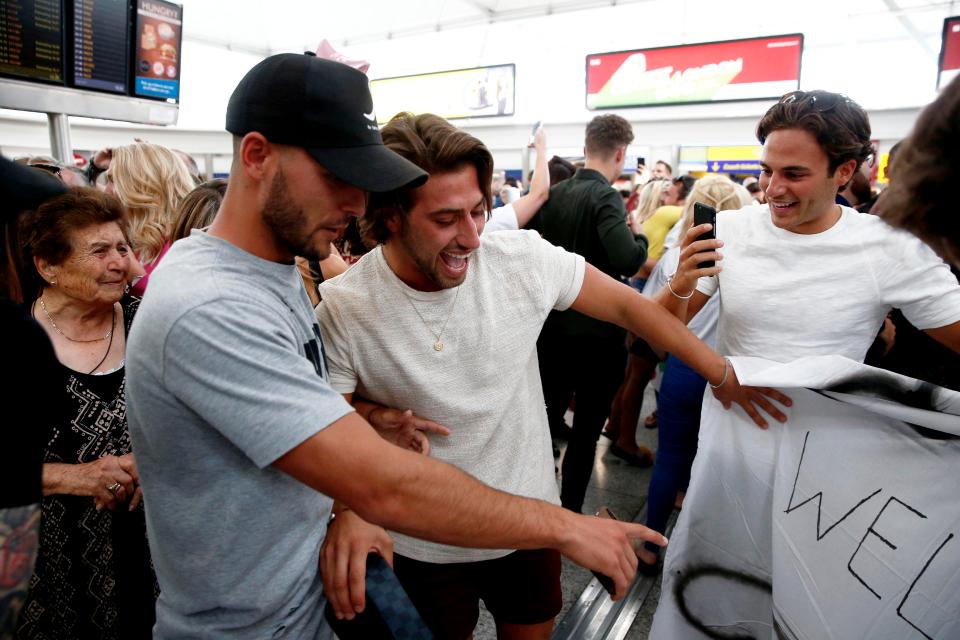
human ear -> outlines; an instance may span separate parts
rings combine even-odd
[[[261,180],[265,178],[265,165],[270,157],[276,153],[276,148],[261,134],[257,132],[252,132],[244,136],[239,149],[241,164],[245,173],[254,179]]]
[[[51,264],[45,259],[35,256],[33,258],[34,265],[41,278],[48,283],[54,283],[57,279],[58,268]]]
[[[843,163],[836,168],[833,176],[837,185],[838,189],[843,189],[852,179],[857,167],[856,160],[851,159]]]

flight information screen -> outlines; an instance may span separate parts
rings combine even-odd
[[[127,0],[74,0],[73,63],[73,84],[77,87],[126,94],[128,85],[129,6]]]
[[[63,61],[62,0],[0,0],[0,74],[26,79],[57,83],[63,83]]]

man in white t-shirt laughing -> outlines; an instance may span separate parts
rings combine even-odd
[[[742,392],[722,360],[663,309],[584,262],[583,258],[556,247],[529,231],[507,231],[480,238],[490,207],[491,154],[480,141],[434,115],[400,114],[382,129],[385,145],[431,174],[424,186],[372,196],[363,223],[368,236],[380,244],[343,275],[323,284],[317,313],[327,345],[331,385],[355,403],[359,412],[386,431],[392,406],[412,410],[414,415],[449,427],[449,436],[431,438],[430,455],[459,466],[496,489],[559,503],[536,349],[536,339],[550,310],[570,308],[621,325],[676,354],[704,374],[728,401]],[[395,534],[395,572],[437,638],[469,638],[476,623],[481,599],[495,618],[501,638],[548,638],[561,604],[559,556],[551,550],[467,549]],[[363,559],[370,548],[392,553],[387,536],[345,509],[332,524],[322,555],[325,587],[337,615],[350,618],[351,604],[362,597]],[[359,396],[377,404],[357,403]]]

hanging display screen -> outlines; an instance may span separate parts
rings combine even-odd
[[[960,16],[947,18],[944,22],[937,89],[947,86],[960,72]]]
[[[590,109],[636,107],[776,98],[799,87],[803,34],[777,36],[596,54],[586,56],[586,106]]]
[[[515,64],[500,65],[379,79],[371,82],[371,91],[379,125],[383,124],[399,112],[432,113],[447,119],[514,115]]]
[[[79,88],[93,89],[123,94],[128,92],[128,53],[130,8],[127,0],[73,0],[74,25],[73,30],[73,85]]]
[[[134,47],[134,83],[133,92],[134,96],[162,99],[175,102],[179,100],[183,11],[182,6],[161,0],[136,0],[136,25]]]
[[[0,74],[16,78],[61,84],[64,82],[62,0],[0,0]]]

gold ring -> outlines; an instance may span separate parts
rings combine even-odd
[[[108,488],[109,491],[116,496],[117,496],[118,492],[123,488],[121,484],[119,482],[115,482],[110,486]]]

